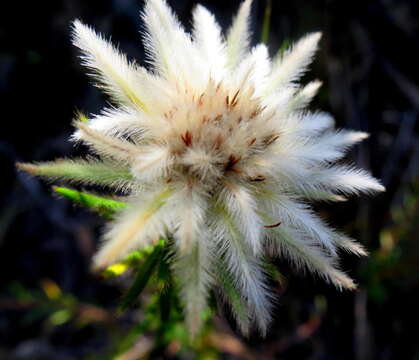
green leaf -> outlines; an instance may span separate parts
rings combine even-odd
[[[150,245],[138,250],[132,251],[121,261],[107,267],[102,273],[105,279],[120,276],[125,273],[128,269],[139,266],[142,261],[146,258],[153,252],[156,245]]]
[[[159,300],[160,313],[160,317],[162,324],[166,323],[169,319],[171,310],[173,293],[174,291],[171,281],[167,281],[169,282],[163,287]]]
[[[266,5],[265,9],[263,22],[262,27],[262,31],[261,42],[267,45],[269,38],[270,24],[271,20],[272,6],[272,1],[270,0],[266,0]]]
[[[49,321],[50,321],[52,325],[57,326],[64,324],[69,321],[72,317],[73,315],[70,310],[66,309],[62,309],[55,311],[51,316],[50,314]]]
[[[121,190],[129,190],[133,185],[133,177],[128,168],[109,162],[103,162],[93,159],[59,159],[55,161],[36,163],[37,164],[23,163],[17,163],[18,169],[25,171],[31,175],[43,177],[53,181],[59,180],[72,182],[76,184],[95,185],[104,186],[114,188]]]
[[[88,208],[98,213],[102,216],[108,219],[111,219],[115,213],[116,213],[127,207],[127,204],[123,202],[110,199],[87,193],[64,187],[55,187],[54,185],[53,189],[56,193],[70,200],[74,203]]]
[[[285,278],[280,272],[274,264],[267,258],[263,258],[262,260],[262,264],[265,271],[270,277],[281,285],[285,284]]]
[[[289,48],[291,44],[290,40],[286,39],[282,41],[282,43],[278,52],[280,58],[282,58],[282,57]]]
[[[249,310],[244,300],[242,295],[236,286],[234,282],[234,277],[230,273],[222,260],[217,262],[216,266],[218,273],[218,279],[224,291],[224,293],[233,313],[238,325],[239,325],[244,335],[248,335],[250,323],[249,320]]]
[[[153,252],[156,245],[149,245],[141,249],[133,251],[126,256],[122,262],[126,263],[131,266],[137,266],[141,261],[147,257]]]
[[[164,246],[164,242],[162,239],[155,247],[153,251],[147,258],[144,263],[140,265],[137,271],[136,277],[131,287],[123,299],[120,305],[120,310],[124,311],[134,303],[147,284],[149,280],[161,258],[163,251]]]

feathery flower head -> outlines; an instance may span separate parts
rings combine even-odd
[[[142,16],[146,29],[144,42],[148,57],[149,69],[130,62],[113,46],[89,27],[76,20],[73,27],[74,43],[82,52],[83,64],[89,68],[99,84],[111,97],[115,105],[86,122],[77,120],[73,139],[88,145],[96,157],[83,160],[65,160],[21,167],[37,175],[83,183],[96,184],[125,191],[129,206],[118,215],[105,232],[102,246],[94,258],[95,267],[102,268],[122,258],[129,252],[155,242],[162,236],[173,238],[173,270],[179,284],[187,322],[192,333],[199,329],[209,289],[217,285],[222,288],[226,277],[241,296],[247,310],[242,315],[233,307],[240,329],[246,333],[251,322],[255,322],[262,333],[266,333],[271,315],[271,295],[267,286],[264,262],[267,256],[284,256],[299,269],[316,273],[339,288],[355,289],[354,282],[337,267],[337,252],[339,248],[358,255],[366,254],[362,246],[326,225],[310,208],[308,201],[339,201],[352,194],[381,191],[383,187],[365,171],[350,166],[333,164],[344,156],[347,149],[368,136],[363,132],[333,129],[335,123],[329,114],[305,110],[322,83],[315,81],[301,87],[297,82],[307,69],[317,48],[321,33],[312,33],[302,38],[287,51],[271,60],[264,43],[250,48],[249,16],[252,0],[244,0],[226,36],[222,32],[213,15],[199,4],[193,12],[193,33],[186,33],[164,0],[147,0]]]

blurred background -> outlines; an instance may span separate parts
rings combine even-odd
[[[276,264],[285,278],[274,290],[279,297],[273,325],[267,338],[263,340],[253,333],[247,340],[238,334],[227,310],[222,308],[208,325],[201,341],[188,347],[181,323],[159,324],[152,296],[146,293],[140,300],[140,307],[118,316],[115,309],[130,277],[106,280],[90,273],[89,266],[104,220],[53,195],[49,185],[15,170],[15,161],[44,161],[81,153],[68,140],[75,111],[98,113],[108,100],[93,86],[80,65],[77,52],[70,44],[70,22],[78,17],[117,43],[130,58],[142,61],[144,53],[140,40],[140,0],[48,0],[43,1],[8,1],[2,4],[0,16],[0,102],[2,128],[0,138],[0,359],[22,360],[55,359],[283,359],[419,359],[419,204],[419,70],[419,2],[412,0],[308,0],[254,0],[252,24],[254,44],[262,38],[262,25],[270,11],[269,46],[273,56],[285,41],[293,41],[308,32],[322,31],[324,35],[316,61],[304,81],[320,78],[325,83],[313,106],[333,113],[339,126],[370,132],[372,136],[348,155],[348,160],[370,171],[387,186],[387,192],[373,198],[362,197],[334,205],[316,205],[316,209],[331,223],[360,240],[370,250],[370,257],[361,260],[350,256],[343,256],[343,267],[359,284],[359,291],[340,293],[316,279],[295,274],[280,259]],[[239,0],[200,1],[213,11],[225,29],[239,5]],[[190,15],[196,0],[168,0],[186,27],[190,29]]]

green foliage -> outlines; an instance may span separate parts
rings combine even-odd
[[[249,327],[250,324],[248,315],[249,311],[247,305],[243,299],[242,295],[234,282],[234,278],[229,272],[223,261],[219,261],[217,265],[218,273],[218,280],[223,289],[226,296],[226,299],[231,307],[231,309],[237,319],[242,331],[244,335],[248,335]]]
[[[121,311],[124,311],[134,303],[145,287],[158,264],[161,259],[161,256],[163,252],[164,242],[162,239],[154,248],[151,254],[145,259],[144,263],[138,266],[136,277],[132,285],[125,296],[120,303],[120,307]]]
[[[100,322],[107,318],[106,311],[94,305],[82,302],[73,295],[65,292],[51,279],[44,279],[39,283],[39,288],[33,289],[29,289],[17,281],[9,285],[8,292],[13,300],[14,308],[23,308],[27,310],[21,321],[20,325],[24,327],[33,325],[38,322],[42,322],[45,329],[51,329],[72,322],[81,327],[88,325],[93,322]]]
[[[286,40],[283,40],[279,50],[278,49],[278,54],[281,58],[285,53],[290,47],[291,43],[288,39],[284,39]]]
[[[390,300],[393,293],[402,294],[405,289],[411,287],[417,287],[419,283],[419,271],[417,257],[419,250],[419,245],[417,241],[417,225],[419,221],[419,183],[418,181],[406,191],[402,203],[394,206],[391,210],[392,223],[381,230],[379,237],[379,244],[378,248],[371,252],[368,262],[364,264],[362,270],[363,282],[367,284],[366,287],[370,297],[374,302],[382,304]]]
[[[271,20],[272,6],[272,0],[266,0],[266,4],[263,22],[262,27],[262,32],[261,41],[265,44],[267,44],[269,40],[270,24]]]
[[[128,269],[137,267],[153,252],[155,245],[150,245],[141,249],[133,251],[126,256],[122,261],[109,266],[102,272],[102,276],[106,278],[111,278],[123,275]]]
[[[209,321],[214,310],[209,309],[202,315],[206,325],[198,338],[191,343],[190,337],[186,326],[183,311],[179,301],[177,289],[174,285],[170,263],[172,241],[161,239],[158,243],[132,252],[121,261],[106,268],[102,273],[103,278],[112,278],[121,276],[131,270],[135,270],[135,279],[118,306],[121,312],[128,310],[136,302],[140,295],[144,293],[144,305],[140,311],[144,314],[143,319],[126,333],[115,334],[114,339],[115,343],[110,345],[109,356],[102,356],[99,358],[116,359],[130,351],[137,342],[148,337],[148,334],[153,334],[151,352],[167,351],[170,345],[177,344],[179,353],[184,353],[197,359],[213,359],[217,357],[218,351],[204,339],[212,332],[212,327]],[[46,318],[50,326],[57,327],[74,320],[81,323],[87,322],[77,315],[80,305],[76,299],[71,299],[50,282],[44,288],[44,295],[49,299],[44,306],[37,306],[26,321],[35,321],[40,318]],[[117,213],[127,207],[126,203],[94,194],[65,187],[54,187],[53,191],[77,205],[85,207],[108,219],[112,219]],[[226,290],[229,302],[235,313],[240,313],[243,319],[247,316],[245,305],[230,276],[226,274],[222,280],[222,285]],[[158,207],[163,203],[170,190],[165,190],[153,205]],[[71,175],[74,179],[75,172],[71,171]],[[150,291],[145,291],[146,287],[150,287]],[[21,297],[24,292],[20,291]]]
[[[18,163],[17,167],[21,170],[25,171],[31,175],[43,177],[54,181],[59,180],[71,182],[77,184],[81,184],[105,186],[125,190],[131,187],[133,178],[129,170],[125,167],[115,163],[99,161],[93,158],[86,159],[76,159],[72,160],[64,159],[60,159],[53,161],[34,164]]]
[[[105,198],[104,197],[91,194],[64,187],[55,187],[54,185],[53,189],[56,193],[70,200],[75,204],[86,207],[98,213],[102,216],[108,219],[111,219],[115,213],[127,207],[127,205],[123,202]]]
[[[146,338],[152,342],[151,353],[147,353],[150,358],[159,357],[158,354],[166,354],[175,351],[177,356],[185,353],[187,357],[197,359],[213,359],[217,358],[218,351],[210,345],[205,339],[213,331],[209,320],[212,316],[212,310],[203,314],[206,324],[200,336],[191,343],[188,331],[185,325],[184,315],[179,301],[178,292],[174,284],[170,267],[171,254],[170,247],[170,239],[165,241],[161,240],[153,249],[149,256],[143,260],[137,273],[136,279],[131,289],[133,302],[138,295],[138,289],[143,290],[144,302],[142,309],[144,313],[142,320],[114,342],[112,356],[108,359],[120,359],[130,352],[132,348]],[[133,290],[137,279],[141,285],[147,282],[148,291],[141,286]],[[158,259],[157,265],[151,258]],[[149,269],[147,273],[144,269]]]

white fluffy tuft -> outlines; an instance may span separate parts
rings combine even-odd
[[[174,254],[172,265],[191,335],[197,334],[202,324],[202,311],[206,309],[208,293],[212,286],[224,287],[220,279],[231,279],[233,290],[238,293],[246,313],[229,300],[241,329],[248,331],[250,321],[255,322],[262,334],[266,334],[272,315],[272,293],[267,283],[265,262],[269,255],[285,257],[299,270],[315,273],[339,288],[354,289],[356,284],[338,268],[338,248],[356,255],[367,254],[361,245],[332,229],[316,216],[307,201],[343,201],[350,195],[383,191],[384,187],[366,171],[351,166],[334,164],[355,144],[368,136],[363,132],[334,129],[334,119],[328,114],[306,110],[322,84],[316,80],[302,87],[297,83],[313,59],[321,34],[312,32],[271,63],[265,44],[249,48],[251,0],[244,0],[225,38],[213,15],[199,4],[194,10],[192,36],[185,31],[165,0],[146,0],[142,18],[146,26],[144,41],[152,71],[129,62],[123,54],[90,28],[79,21],[73,23],[73,43],[82,50],[82,62],[93,72],[101,87],[110,94],[116,105],[89,120],[82,116],[75,122],[76,130],[73,139],[88,146],[101,160],[47,163],[36,165],[21,164],[20,169],[45,177],[125,190],[128,207],[111,222],[104,236],[104,242],[94,259],[95,267],[102,268],[118,260],[130,251],[148,245],[169,234],[172,241],[167,242]]]
[[[301,77],[306,72],[307,68],[310,64],[317,49],[318,43],[321,37],[320,31],[315,33],[309,34],[302,38],[283,55],[277,59],[274,65],[271,76],[271,91],[277,91],[279,88],[290,85]]]
[[[249,28],[249,18],[252,2],[252,0],[244,0],[242,3],[230,29],[229,29],[227,37],[227,43],[228,65],[230,69],[234,69],[239,63],[248,51],[249,46],[250,42],[250,38],[251,34]]]

